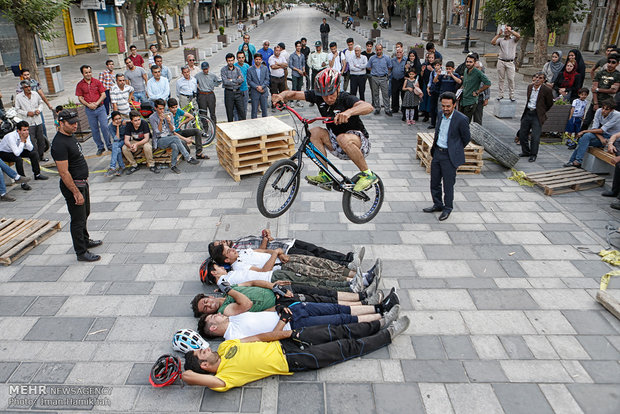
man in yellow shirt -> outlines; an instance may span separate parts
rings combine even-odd
[[[217,354],[209,349],[194,350],[185,354],[185,370],[181,378],[189,385],[203,385],[215,391],[223,392],[272,375],[291,375],[295,372],[318,369],[368,354],[391,343],[394,337],[405,331],[409,325],[409,320],[405,315],[388,326],[382,326],[380,321],[367,322],[336,326],[317,326],[288,331],[274,331],[240,339],[225,341],[219,346]],[[282,315],[283,323],[287,316]]]

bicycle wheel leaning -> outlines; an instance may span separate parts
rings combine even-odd
[[[208,146],[213,143],[215,136],[215,127],[211,118],[201,113],[199,116],[199,120],[203,133],[204,133],[203,138],[203,145],[204,147]]]
[[[378,213],[380,211],[384,197],[384,186],[380,177],[378,181],[368,189],[363,192],[369,198],[366,202],[359,196],[349,191],[343,192],[342,206],[346,217],[352,222],[358,224],[366,223],[373,219]],[[356,183],[363,173],[358,173],[352,178],[352,182]]]
[[[273,218],[278,217],[286,212],[292,205],[299,190],[300,180],[299,168],[296,163],[289,159],[284,159],[276,162],[266,171],[260,182],[257,192],[257,206],[262,215],[268,218]]]

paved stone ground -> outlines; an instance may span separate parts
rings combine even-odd
[[[55,179],[34,183],[32,192],[12,191],[18,202],[1,206],[3,215],[63,220],[65,228],[12,266],[0,269],[0,412],[28,409],[52,412],[65,409],[149,412],[186,412],[413,413],[618,413],[620,406],[620,323],[594,301],[599,278],[611,268],[592,253],[605,246],[603,225],[618,218],[598,189],[551,197],[506,179],[508,172],[487,161],[481,175],[458,176],[455,213],[442,224],[420,210],[430,204],[429,178],[414,156],[415,132],[427,130],[424,122],[409,128],[397,119],[371,115],[364,118],[374,145],[368,161],[386,184],[386,199],[380,214],[368,225],[351,225],[342,214],[340,195],[305,185],[290,212],[275,221],[263,218],[254,206],[259,175],[235,183],[212,158],[196,167],[181,163],[182,174],[140,172],[110,181],[99,174],[92,175],[92,213],[88,224],[94,238],[103,238],[102,260],[95,264],[76,263],[66,223],[68,216]],[[366,267],[379,256],[384,260],[384,288],[397,287],[405,313],[413,320],[409,330],[388,347],[370,355],[323,370],[279,378],[269,378],[223,394],[196,387],[151,388],[147,379],[150,366],[158,356],[171,351],[170,338],[177,329],[196,326],[187,302],[203,288],[197,278],[198,265],[206,257],[206,243],[215,238],[233,238],[257,232],[267,226],[278,236],[294,237],[341,250],[367,245]],[[11,385],[101,385],[113,388],[107,406],[77,405],[45,406],[36,395],[21,396],[31,401],[11,402],[17,396]],[[300,36],[315,32],[322,14],[305,7],[281,14],[253,32],[253,39],[283,40],[289,45]],[[517,166],[528,171],[559,166],[569,152],[557,146],[543,146],[538,163]],[[487,113],[484,123],[498,135],[510,141],[516,129],[516,121],[498,121]],[[351,32],[333,23],[333,36],[343,41]],[[107,158],[89,159],[91,171],[106,167]],[[519,83],[519,108],[523,108],[525,83]],[[447,57],[460,61],[460,50],[446,50]],[[84,144],[87,154],[96,151],[91,141]],[[351,164],[338,162],[345,172],[353,172]]]

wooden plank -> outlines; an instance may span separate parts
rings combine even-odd
[[[7,240],[26,230],[28,227],[32,222],[32,220],[22,220],[22,222],[18,225],[14,226],[7,232],[0,237],[0,244],[4,243]]]
[[[0,245],[0,256],[5,254],[9,250],[27,238],[32,234],[37,232],[39,229],[45,225],[47,221],[33,220],[28,226],[24,226],[20,232],[15,234],[11,237],[2,241]]]
[[[12,238],[0,245],[0,263],[9,265],[48,238],[56,232],[61,229],[60,222],[56,221],[38,220],[31,220],[28,226],[24,227],[23,231],[17,234]]]

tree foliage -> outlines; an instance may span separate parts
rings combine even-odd
[[[43,40],[50,41],[54,38],[61,35],[54,31],[54,21],[59,17],[63,10],[69,8],[69,0],[0,0],[0,13],[15,24],[38,36]]]
[[[532,11],[533,4],[532,0],[488,0],[484,7],[485,19],[493,19],[499,23],[511,25],[519,30],[522,35],[530,37],[535,36],[534,23]],[[588,13],[584,0],[547,0],[548,11],[547,18],[547,26],[550,31],[554,31],[559,34],[566,30],[566,25],[571,22],[576,21],[582,21]]]

